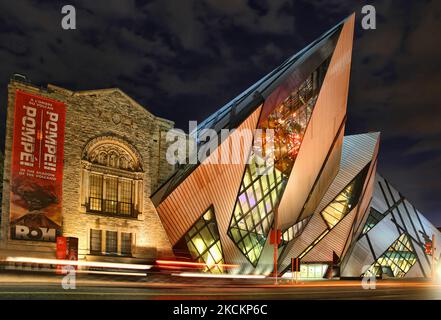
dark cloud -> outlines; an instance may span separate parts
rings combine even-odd
[[[380,169],[386,177],[437,224],[441,225],[440,200],[441,180],[441,113],[439,109],[441,73],[441,46],[437,46],[438,33],[441,28],[440,1],[368,1],[377,8],[378,20],[377,30],[363,31],[360,26],[362,2],[337,0],[293,1],[259,0],[239,1],[235,0],[137,1],[133,0],[87,1],[70,1],[77,9],[77,30],[65,31],[60,26],[62,1],[15,0],[0,3],[0,100],[6,105],[6,91],[9,78],[14,72],[24,73],[36,84],[52,83],[75,90],[111,87],[119,87],[155,114],[177,121],[177,126],[185,128],[187,120],[202,120],[232,98],[333,25],[355,11],[357,19],[348,113],[347,134],[368,131],[382,131]],[[4,130],[5,108],[0,108],[1,123]]]

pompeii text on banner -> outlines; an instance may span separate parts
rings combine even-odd
[[[14,131],[12,153],[11,178],[10,223],[11,238],[21,240],[48,241],[55,242],[56,236],[61,234],[62,216],[62,188],[65,119],[65,105],[61,102],[29,94],[18,90],[16,94],[14,120]]]

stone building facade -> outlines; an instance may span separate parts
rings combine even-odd
[[[0,251],[5,254],[9,251],[27,256],[55,258],[55,243],[11,239],[9,230],[11,159],[13,135],[15,96],[17,90],[63,102],[66,107],[66,120],[64,140],[63,190],[62,211],[62,236],[79,238],[78,254],[80,258],[92,260],[115,260],[122,261],[151,260],[158,257],[168,257],[172,255],[172,249],[155,208],[150,199],[151,192],[174,171],[174,166],[168,164],[165,158],[167,143],[165,138],[166,132],[175,125],[172,121],[156,117],[118,88],[75,92],[52,85],[43,88],[32,85],[24,81],[11,80],[8,89],[8,106],[5,145],[4,185],[2,207],[1,244]]]

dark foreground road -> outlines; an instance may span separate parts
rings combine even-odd
[[[73,299],[116,299],[120,300],[133,299],[181,299],[185,300],[192,299],[295,299],[359,299],[363,300],[374,299],[441,299],[441,285],[432,283],[412,280],[400,281],[378,281],[375,289],[367,290],[362,288],[360,281],[325,281],[305,282],[294,285],[286,283],[275,286],[269,281],[264,281],[257,283],[246,281],[188,279],[184,281],[170,277],[144,280],[117,279],[101,277],[79,277],[76,281],[76,289],[64,290],[61,284],[61,279],[54,276],[39,276],[0,274],[0,299],[52,299],[56,300]]]

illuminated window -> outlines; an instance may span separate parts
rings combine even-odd
[[[270,129],[274,131],[274,140],[270,141],[263,137],[261,148],[255,147],[246,166],[239,193],[233,211],[228,231],[228,235],[253,266],[256,266],[273,223],[274,209],[278,204],[281,198],[299,150],[316,101],[318,96],[320,80],[317,74],[325,75],[320,70],[327,67],[328,62],[326,61],[279,105],[274,108],[267,118],[261,125],[260,129]],[[273,164],[261,166],[262,157],[273,156],[274,160]],[[269,142],[273,144],[272,148]]]
[[[284,245],[300,235],[306,226],[309,221],[312,217],[312,215],[308,217],[291,226],[282,233],[282,241],[281,246]]]
[[[83,183],[81,193],[82,201],[87,212],[105,214],[115,216],[136,218],[140,212],[142,204],[139,198],[134,196],[143,186],[142,180],[143,174],[141,166],[139,154],[124,141],[115,137],[100,137],[88,143],[83,153],[82,166],[83,164],[82,179]]]
[[[366,234],[368,232],[379,222],[384,218],[384,215],[375,209],[371,207],[369,215],[363,228],[363,230],[362,234]]]
[[[368,164],[333,200],[327,207],[321,211],[321,215],[329,227],[320,234],[318,238],[299,255],[299,258],[302,258],[310,251],[336,226],[358,203],[362,190],[362,189],[370,164]]]
[[[114,255],[118,253],[117,250],[117,232],[111,231],[106,231],[106,253],[109,254]]]
[[[410,239],[404,232],[369,269],[365,272],[363,276],[369,277],[370,276],[381,276],[384,274],[395,277],[404,277],[409,270],[417,261],[417,257],[413,248]]]
[[[213,208],[210,208],[201,216],[174,248],[174,250],[177,256],[189,255],[194,261],[205,263],[207,267],[202,271],[214,273],[221,273],[224,271],[222,265],[224,262],[222,248],[219,234]]]
[[[118,178],[112,177],[105,177],[105,198],[103,199],[104,205],[104,212],[109,213],[117,214],[118,212]]]
[[[132,216],[133,199],[132,195],[134,182],[131,180],[108,176],[101,174],[91,173],[89,177],[90,184],[89,185],[89,211],[94,212],[99,212],[108,214]]]
[[[355,179],[347,186],[345,188],[321,213],[322,217],[326,222],[330,230],[345,216],[355,207],[358,202],[362,189],[369,165],[359,173]]]
[[[123,233],[125,232],[121,233],[121,254],[124,255],[131,255],[132,253],[132,234],[130,233]]]
[[[120,180],[118,185],[119,187],[119,213],[122,214],[130,215],[131,213],[133,201],[133,188],[134,182],[130,180],[122,179],[124,180]]]
[[[100,230],[96,230],[92,229],[91,231],[90,229],[90,250],[92,254],[101,254],[102,250],[102,231]]]
[[[329,267],[327,264],[302,264],[300,268],[300,278],[307,279],[321,279],[325,277],[326,272]]]
[[[118,251],[118,232],[114,231],[106,231],[91,229],[90,232],[90,254],[101,255],[101,254],[114,255],[131,256],[132,252],[133,234],[126,232],[121,232],[120,234],[121,244],[120,251]],[[102,248],[102,243],[103,239],[105,246],[104,251]],[[104,239],[102,237],[104,233]]]
[[[103,197],[103,175],[91,174],[89,180],[90,178],[89,189],[90,194],[89,201],[89,209],[92,211],[102,211],[102,201],[101,201]]]

